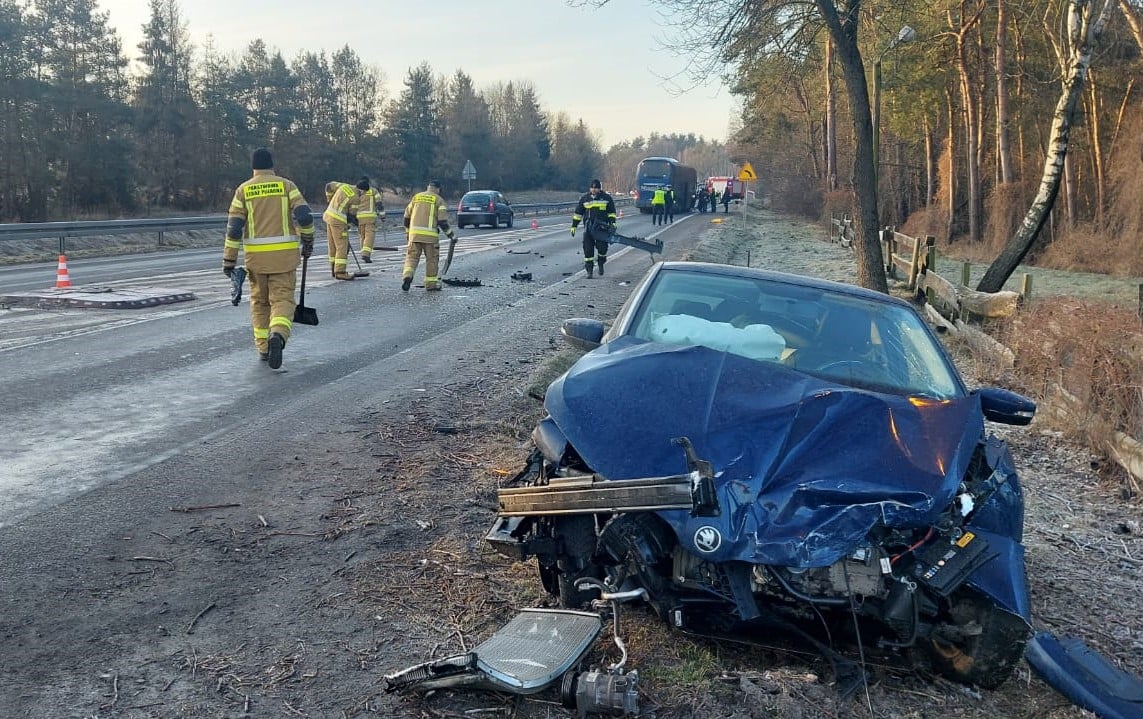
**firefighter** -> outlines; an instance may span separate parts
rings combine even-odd
[[[328,254],[332,276],[339,280],[353,280],[355,276],[347,271],[348,245],[348,228],[353,216],[353,212],[358,195],[358,189],[350,184],[334,181],[326,183],[325,194],[328,205],[322,216],[325,224],[328,244]]]
[[[666,185],[664,189],[665,194],[664,201],[664,211],[665,213],[664,222],[673,224],[674,216],[675,194],[671,185]]]
[[[612,197],[602,190],[602,185],[600,179],[594,179],[590,182],[589,191],[580,197],[572,217],[571,234],[575,236],[578,224],[582,221],[585,225],[583,240],[584,263],[587,278],[593,278],[593,271],[597,258],[599,275],[603,276],[610,236],[615,232],[616,210]]]
[[[425,257],[425,290],[436,291],[441,289],[440,281],[437,275],[439,267],[439,233],[444,232],[450,241],[455,241],[455,235],[449,224],[447,207],[440,194],[440,180],[431,180],[428,184],[426,190],[414,196],[405,209],[403,219],[404,225],[408,233],[408,237],[401,289],[405,292],[409,290],[422,253]]]
[[[296,185],[291,181],[274,173],[272,153],[266,148],[258,148],[251,155],[252,177],[237,187],[229,209],[223,257],[223,272],[228,278],[234,272],[241,247],[250,286],[250,306],[255,346],[261,359],[274,369],[281,367],[283,350],[290,336],[295,307],[294,293],[299,255],[309,257],[313,252],[314,232],[311,210]]]
[[[357,206],[356,217],[361,240],[361,254],[363,262],[370,263],[374,244],[377,224],[383,220],[383,210],[380,193],[376,189],[372,188],[368,177],[362,177],[356,185],[360,193],[357,199]]]
[[[666,191],[662,186],[654,190],[651,202],[653,225],[657,225],[662,224],[665,215]]]

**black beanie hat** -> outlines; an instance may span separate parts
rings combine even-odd
[[[601,181],[598,179],[593,179],[590,183],[589,188],[597,188],[602,189]]]
[[[260,147],[253,152],[251,158],[252,169],[258,170],[261,169],[271,169],[273,166],[273,159],[270,151],[264,147]]]
[[[370,182],[368,177],[363,177],[357,182],[356,187],[359,189],[365,191],[370,189]]]

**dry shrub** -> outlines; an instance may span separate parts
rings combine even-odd
[[[1137,438],[1143,437],[1143,329],[1137,316],[1132,311],[1093,300],[1062,296],[1038,300],[999,327],[998,338],[1016,353],[1015,375],[1024,390],[1040,398],[1044,407],[1037,417],[1087,445],[1096,452],[1106,453],[1106,439],[1116,430]]]
[[[922,208],[910,214],[903,224],[898,228],[898,232],[914,237],[921,237],[932,236],[940,238],[947,230],[947,211],[935,204]]]
[[[999,185],[993,188],[985,202],[985,213],[987,220],[983,244],[996,256],[1015,234],[1029,208],[1031,195],[1030,189],[1026,181]]]
[[[823,193],[821,197],[821,222],[829,222],[831,218],[840,218],[847,215],[851,218],[855,216],[855,205],[853,192],[837,190]]]
[[[1047,245],[1035,259],[1038,266],[1069,271],[1098,273],[1121,277],[1132,275],[1126,266],[1134,263],[1135,257],[1142,247],[1128,252],[1118,236],[1096,230],[1089,224],[1085,223],[1069,229],[1060,235],[1059,239]]]
[[[1107,233],[1116,239],[1120,245],[1122,271],[1133,276],[1143,275],[1143,210],[1143,184],[1138,180],[1143,172],[1143,112],[1143,103],[1136,102],[1119,134],[1119,150],[1111,154],[1108,172],[1110,202],[1106,218]]]

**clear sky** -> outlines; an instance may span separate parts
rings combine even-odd
[[[664,77],[672,77],[685,67],[685,58],[661,47],[670,37],[653,0],[612,0],[602,8],[571,7],[561,0],[441,0],[425,3],[386,1],[335,4],[293,0],[180,0],[179,4],[191,41],[200,48],[209,35],[220,52],[240,54],[252,39],[260,37],[290,62],[301,49],[331,53],[347,43],[364,62],[382,69],[391,98],[397,96],[409,68],[426,61],[435,74],[449,75],[462,68],[480,89],[497,82],[531,81],[546,111],[567,113],[573,120],[581,118],[599,134],[604,151],[612,144],[654,131],[689,133],[725,141],[730,118],[737,105],[717,77],[680,95]],[[98,0],[98,9],[109,12],[110,23],[123,39],[125,54],[134,61],[142,27],[149,19],[149,0]],[[689,76],[677,81],[689,88]]]

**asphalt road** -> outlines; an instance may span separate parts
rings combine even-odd
[[[382,402],[394,372],[410,372],[426,383],[447,381],[447,368],[422,359],[412,368],[404,364],[423,344],[458,334],[447,346],[458,351],[495,349],[497,329],[503,321],[522,322],[556,302],[565,316],[593,314],[564,291],[577,283],[634,281],[650,263],[648,253],[615,245],[607,279],[584,279],[579,238],[570,238],[567,218],[544,218],[541,228],[463,230],[450,276],[481,279],[481,287],[450,287],[432,294],[415,285],[409,293],[399,291],[402,253],[379,251],[367,277],[351,283],[332,281],[323,255],[312,257],[305,304],[318,309],[319,327],[295,326],[281,370],[271,371],[255,354],[246,306],[231,306],[218,248],[80,261],[70,267],[73,285],[158,286],[194,291],[197,300],[141,310],[43,309],[18,307],[0,312],[0,546],[5,532],[66,503],[83,502],[86,494],[115,484],[129,502],[133,483],[149,481],[147,469],[207,445],[244,453],[235,436],[260,436],[257,452],[273,454],[297,450],[292,446],[273,446],[275,434],[257,431],[286,422],[294,429],[329,422],[332,408],[348,410]],[[27,265],[0,271],[0,294],[22,285],[44,287],[44,267]],[[620,222],[623,233],[656,238],[648,217],[630,214]],[[559,326],[550,319],[536,327],[537,341],[547,342]],[[662,234],[667,243],[691,224],[684,217]],[[191,464],[192,475],[176,478],[183,490],[202,480]],[[531,272],[532,282],[511,280],[513,272]]]

